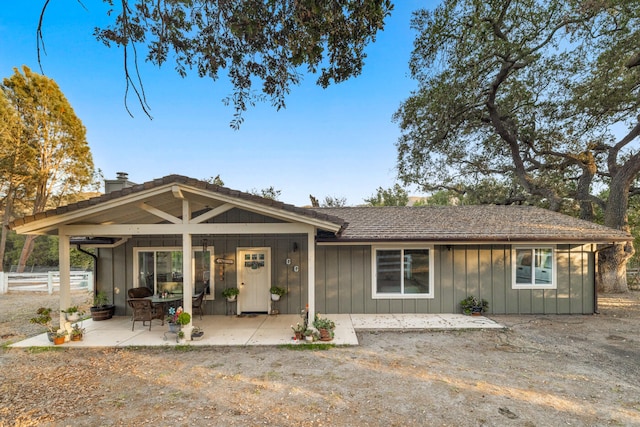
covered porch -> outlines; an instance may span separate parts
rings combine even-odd
[[[299,315],[267,315],[262,314],[240,316],[204,315],[201,321],[197,316],[193,321],[194,325],[202,328],[205,333],[201,340],[194,341],[186,341],[186,345],[201,346],[269,346],[295,344],[291,327],[302,320]],[[388,314],[384,315],[350,314],[331,314],[326,316],[335,322],[336,326],[334,340],[325,343],[336,345],[359,345],[356,331],[379,330],[413,331],[503,328],[503,326],[484,316],[466,316],[458,314]],[[83,320],[80,325],[86,330],[82,341],[68,341],[57,347],[66,348],[99,347],[158,346],[177,346],[175,334],[169,333],[167,323],[163,327],[160,321],[154,320],[151,329],[142,326],[141,322],[136,322],[135,330],[131,332],[131,318],[127,316],[118,316],[105,321]],[[41,334],[13,344],[10,347],[25,347],[54,346],[48,340],[46,334]],[[324,342],[317,341],[313,344]]]

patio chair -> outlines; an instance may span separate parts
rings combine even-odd
[[[153,291],[150,289],[146,287],[138,287],[136,288],[132,288],[127,291],[129,299],[130,298],[142,298],[146,297],[153,296]]]
[[[129,306],[133,309],[132,320],[132,332],[134,329],[136,321],[142,321],[144,326],[146,326],[145,322],[149,321],[149,330],[151,330],[152,319],[158,319],[162,321],[162,325],[164,325],[164,320],[165,316],[162,304],[154,305],[151,300],[144,298],[132,298],[128,300]]]
[[[194,315],[197,309],[199,311],[200,319],[202,319],[203,311],[203,307],[205,303],[205,299],[204,298],[206,290],[207,289],[205,289],[193,298],[192,305]]]

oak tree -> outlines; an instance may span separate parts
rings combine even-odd
[[[258,100],[267,98],[277,110],[285,106],[285,98],[292,86],[300,83],[303,69],[311,73],[319,73],[317,84],[325,88],[333,82],[338,83],[360,74],[366,57],[364,49],[384,26],[384,21],[393,8],[390,0],[246,0],[242,1],[196,0],[103,0],[110,8],[108,15],[112,22],[103,28],[96,28],[95,37],[107,46],[115,45],[122,48],[125,77],[128,89],[134,90],[144,110],[148,113],[144,91],[137,67],[140,57],[158,66],[173,61],[176,70],[182,77],[191,71],[215,81],[225,73],[233,87],[233,92],[225,101],[234,105],[235,115],[231,125],[237,129],[242,122],[242,112]],[[45,0],[38,29],[39,41],[42,41],[43,17],[50,0]]]
[[[506,183],[516,181],[524,191],[552,210],[561,210],[566,202],[578,204],[581,218],[594,220],[596,208],[604,211],[604,225],[628,231],[627,211],[630,198],[639,192],[636,182],[640,168],[640,152],[637,148],[640,129],[640,10],[636,1],[612,0],[527,0],[515,2],[508,0],[445,0],[434,11],[420,10],[413,15],[412,26],[418,32],[410,65],[412,75],[420,85],[402,105],[395,116],[404,134],[397,143],[399,176],[406,183],[417,183],[425,190],[447,189],[466,186],[487,178]],[[599,288],[610,291],[626,291],[625,263],[633,253],[632,244],[617,244],[599,251]]]

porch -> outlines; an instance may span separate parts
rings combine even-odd
[[[200,327],[205,331],[203,338],[196,341],[187,341],[188,345],[201,346],[263,346],[293,344],[291,326],[302,321],[299,315],[262,315],[229,316],[219,315],[203,316],[202,321],[196,316],[193,320],[193,325]],[[355,330],[427,330],[460,329],[502,328],[503,326],[484,316],[466,316],[458,314],[395,314],[377,315],[355,314],[331,314],[326,316],[336,323],[335,336],[330,343],[336,345],[359,345]],[[160,321],[155,320],[149,332],[148,326],[143,327],[141,322],[136,322],[135,330],[131,332],[131,319],[127,316],[119,316],[108,320],[95,322],[89,319],[80,322],[86,331],[82,341],[67,342],[59,347],[116,347],[139,346],[168,346],[176,345],[175,334],[169,333],[167,323],[163,327]],[[16,347],[53,346],[48,340],[46,334],[41,334],[10,345]]]

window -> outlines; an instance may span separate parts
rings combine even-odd
[[[156,294],[161,292],[178,293],[183,293],[183,252],[177,248],[134,248],[134,270],[136,274],[134,281],[134,287],[148,287]],[[212,283],[212,265],[213,247],[206,251],[194,250],[192,255],[193,291],[194,295],[205,289],[207,294],[211,294],[210,283]]]
[[[372,293],[374,298],[433,298],[432,260],[430,254],[430,248],[392,248],[378,247],[373,249],[373,288]]]
[[[513,289],[556,289],[556,284],[555,275],[556,269],[556,265],[553,247],[515,247],[512,253],[514,269],[513,270]]]

